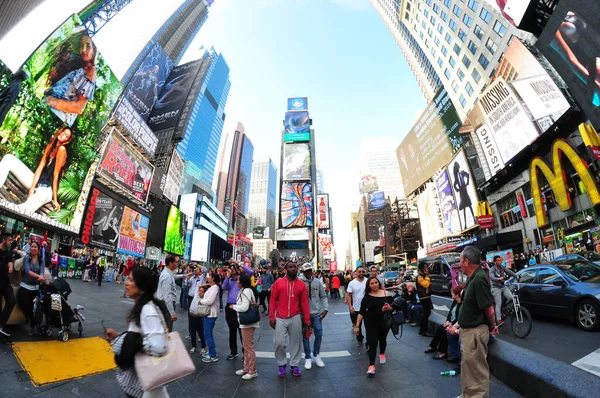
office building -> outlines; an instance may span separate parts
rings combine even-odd
[[[371,175],[377,177],[378,190],[384,192],[386,197],[389,197],[392,202],[397,198],[401,199],[405,197],[396,150],[399,144],[396,137],[372,137],[370,138],[365,138],[361,141],[360,152],[360,168],[362,176]]]
[[[273,161],[269,158],[255,159],[252,168],[252,172],[248,211],[248,233],[252,233],[255,227],[267,227],[269,232],[267,237],[272,240],[275,240],[276,221],[277,183],[277,170]]]
[[[273,249],[273,241],[269,238],[260,239],[256,239],[252,238],[252,252],[254,256],[255,263],[261,260],[269,260],[269,254]]]
[[[526,41],[531,41],[534,35],[519,30],[505,20],[494,3],[481,0],[370,0],[391,32],[406,58],[428,103],[441,86],[445,87],[451,98],[461,119],[464,120],[476,101],[477,96],[489,81],[513,37],[517,36]]]
[[[45,1],[43,0],[29,0],[27,1],[6,1],[0,2],[0,40],[7,33],[33,10],[42,3]]]

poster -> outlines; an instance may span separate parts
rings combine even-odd
[[[465,156],[462,149],[450,163],[447,170],[450,178],[450,182],[455,199],[462,228],[463,231],[477,225],[475,210],[478,202],[474,179],[473,178]]]
[[[84,245],[92,244],[92,245],[111,250],[115,250],[117,247],[124,208],[123,204],[102,192],[96,187],[92,187],[92,189],[86,210],[84,214],[84,219],[81,231],[81,240]]]
[[[486,254],[486,261],[489,262],[493,262],[493,260],[494,256],[498,255],[502,257],[503,258],[503,262],[502,264],[504,267],[509,266],[509,268],[514,268],[514,261],[513,250],[511,249],[507,249],[505,250],[500,251],[488,252]]]
[[[145,253],[145,246],[148,234],[149,218],[128,207],[125,206],[120,228],[120,234],[117,252],[138,257],[143,257]]]
[[[318,218],[318,229],[322,229],[326,230],[330,229],[330,222],[329,215],[330,211],[329,206],[329,194],[317,194]]]
[[[386,203],[385,193],[382,191],[376,191],[378,192],[369,193],[367,196],[367,211],[372,211],[380,209],[384,207],[385,207]]]
[[[332,244],[331,235],[327,234],[318,234],[318,237],[319,243],[321,247],[323,255],[323,259],[331,259],[332,257]]]
[[[281,213],[282,227],[286,228],[313,226],[313,204],[312,185],[309,183],[285,183],[282,185],[281,200]]]
[[[436,186],[432,183],[428,183],[425,188],[425,189],[417,198],[417,206],[423,241],[424,245],[435,241],[442,238],[444,235],[444,229],[440,212],[440,207],[438,203],[438,196],[436,192]]]
[[[457,205],[453,193],[447,169],[444,169],[439,175],[436,180],[436,184],[438,195],[441,211],[444,230],[444,235],[455,235],[461,232],[461,228]]]
[[[374,192],[378,190],[379,189],[377,179],[377,177],[372,175],[366,175],[361,177],[361,180],[359,184],[359,191],[361,194],[365,194]]]
[[[310,148],[308,143],[286,143],[284,146],[284,169],[283,180],[310,180],[311,173],[310,164],[311,159],[310,154]]]

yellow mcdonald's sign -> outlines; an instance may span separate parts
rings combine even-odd
[[[489,202],[486,201],[482,201],[477,203],[476,208],[476,215],[477,217],[484,216],[489,216],[493,215],[492,212]]]
[[[572,205],[571,198],[566,186],[565,175],[561,163],[562,153],[566,156],[581,179],[592,205],[596,205],[600,204],[600,193],[592,176],[589,171],[586,163],[577,153],[573,147],[564,139],[556,139],[552,145],[552,170],[548,165],[541,157],[536,157],[531,160],[530,165],[530,174],[532,194],[538,226],[541,228],[549,224],[546,212],[542,202],[542,194],[540,188],[540,182],[538,176],[538,172],[542,173],[548,182],[554,194],[557,203],[562,211],[566,211],[570,209]]]

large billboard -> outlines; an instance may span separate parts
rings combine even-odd
[[[130,81],[125,90],[125,96],[136,110],[139,115],[145,120],[149,117],[151,110],[159,95],[174,65],[162,48],[158,42],[151,49]]]
[[[600,69],[599,65],[600,51],[600,25],[597,20],[597,16],[600,15],[600,5],[597,1],[581,0],[561,0],[554,10],[552,15],[539,39],[536,43],[536,46],[558,72],[565,82],[569,90],[595,127],[600,129]]]
[[[367,196],[367,211],[372,211],[377,210],[382,208],[386,205],[386,201],[385,194],[383,191],[376,191],[378,192],[369,193]]]
[[[144,257],[146,240],[148,235],[149,221],[148,217],[128,207],[125,207],[123,213],[120,230],[120,234],[117,252],[138,257]]]
[[[463,230],[469,229],[477,225],[475,210],[478,200],[475,186],[475,182],[470,171],[464,152],[462,149],[450,163],[447,168],[450,179],[450,181],[456,202],[461,225]]]
[[[116,107],[115,106],[114,116],[122,126],[126,129],[128,133],[139,146],[140,146],[152,157],[154,156],[158,143],[158,139],[152,130],[148,126],[144,120],[138,115],[133,106],[124,96]]]
[[[435,182],[437,188],[438,196],[442,217],[442,221],[444,229],[444,235],[454,235],[460,233],[461,228],[457,204],[452,191],[451,182],[448,174],[448,170],[444,169],[438,176]]]
[[[284,142],[306,141],[310,141],[310,122],[309,113],[306,111],[294,111],[292,112],[286,112],[284,123]]]
[[[92,187],[90,197],[84,215],[84,219],[80,236],[81,242],[85,245],[91,244],[98,247],[112,250],[116,249],[120,233],[121,221],[125,207],[118,201],[102,192],[96,187]]]
[[[209,231],[201,229],[194,229],[192,235],[192,244],[190,258],[191,261],[196,261],[205,262],[207,261],[209,245]]]
[[[283,228],[302,227],[313,226],[313,200],[312,185],[309,183],[283,183],[281,190],[281,219]]]
[[[423,245],[433,242],[445,236],[437,198],[435,183],[426,184],[425,190],[417,197],[417,206],[422,234],[423,240]]]
[[[332,242],[331,235],[327,234],[318,234],[318,238],[320,246],[321,246],[323,255],[323,259],[332,259]]]
[[[174,206],[170,206],[166,226],[165,232],[164,251],[170,253],[182,256],[185,251],[187,225],[186,218],[178,208]]]
[[[308,109],[308,104],[307,97],[291,97],[293,98],[288,98],[287,106],[287,110],[290,111],[307,111]]]
[[[518,28],[527,10],[531,3],[531,0],[485,0],[502,14],[505,19]]]
[[[97,173],[123,189],[128,195],[141,201],[146,202],[148,197],[149,189],[152,179],[154,167],[122,138],[113,127],[112,133],[108,140],[97,169]]]
[[[361,194],[365,194],[374,192],[378,190],[379,189],[377,179],[377,177],[372,175],[366,175],[361,177],[361,180],[359,184],[359,191]]]
[[[283,168],[284,166],[283,180],[310,180],[311,176],[310,169],[311,171],[310,164],[311,160],[309,143],[286,143],[284,146],[284,151]]]
[[[180,111],[184,105],[203,60],[196,60],[173,68],[158,97],[150,114],[148,121],[149,127],[154,131],[164,130],[175,127],[180,116]]]
[[[397,149],[397,153],[405,195],[409,195],[430,178],[439,169],[445,166],[462,146],[462,139],[459,133],[461,122],[454,106],[446,90],[442,88],[437,93]]]
[[[175,150],[171,159],[164,189],[164,195],[173,203],[177,203],[178,198],[181,185],[181,181],[183,177],[184,168],[185,164],[183,159],[179,153]]]
[[[317,224],[319,229],[327,230],[331,228],[330,223],[330,219],[329,214],[330,210],[329,205],[329,194],[318,194],[317,197],[317,201],[318,219]]]

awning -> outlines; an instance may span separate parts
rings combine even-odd
[[[511,248],[514,246],[523,246],[523,238],[522,233],[519,229],[519,231],[496,233],[482,238],[473,244],[476,247],[482,250],[495,250],[499,247],[501,249],[507,248]]]

